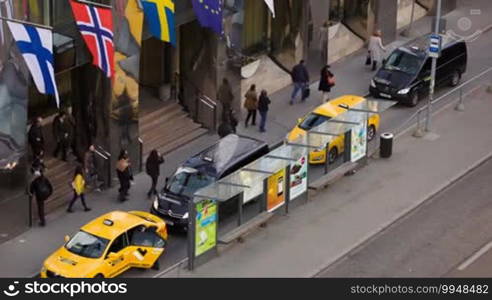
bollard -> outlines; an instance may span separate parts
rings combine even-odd
[[[419,111],[417,117],[417,127],[413,134],[414,137],[420,138],[424,136],[424,133],[421,127],[421,111]]]
[[[460,88],[459,93],[459,101],[455,108],[456,111],[464,111],[465,107],[464,109],[463,97],[463,93],[462,88]]]

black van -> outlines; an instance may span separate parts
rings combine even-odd
[[[248,137],[231,134],[219,140],[216,144],[190,158],[176,170],[175,174],[170,179],[166,179],[166,185],[154,200],[151,209],[151,213],[163,218],[169,226],[174,226],[187,230],[189,201],[193,200],[193,196],[195,192],[234,172],[239,169],[265,155],[269,152],[269,147],[265,142]]]
[[[427,52],[429,36],[425,36],[404,46],[395,49],[385,61],[372,80],[369,89],[372,96],[390,99],[412,106],[417,105],[418,101],[429,92],[432,59],[428,56]],[[465,42],[451,39],[443,35],[443,44],[440,57],[437,59],[436,78],[436,86],[446,84],[453,86],[459,85],[462,74],[465,73],[467,66],[467,47]]]

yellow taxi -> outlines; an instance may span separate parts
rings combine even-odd
[[[160,218],[149,213],[137,211],[124,212],[120,211],[113,211],[97,218],[84,226],[72,237],[65,236],[66,243],[46,259],[40,273],[42,278],[62,277],[79,278],[109,278],[114,277],[133,267],[138,268],[147,268],[159,269],[158,259],[163,253],[167,243],[168,236],[165,222]]]
[[[296,126],[287,136],[288,141],[293,142],[308,131],[317,126],[347,111],[347,110],[338,105],[353,107],[367,99],[359,96],[350,95],[346,95],[327,102],[319,106],[304,117],[298,120],[298,124]],[[344,150],[344,144],[345,136],[342,134],[334,139],[329,143],[328,158],[328,162],[333,163]],[[373,114],[368,118],[367,137],[369,141],[375,137],[376,132],[379,128],[380,118],[379,114]],[[322,146],[322,148],[311,151],[309,155],[309,164],[322,164],[326,162],[326,148]]]

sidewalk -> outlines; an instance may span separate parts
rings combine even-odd
[[[434,133],[420,139],[411,136],[411,130],[405,133],[395,141],[394,155],[389,159],[374,158],[370,160],[368,165],[353,176],[345,177],[321,193],[314,195],[308,203],[293,209],[288,216],[278,214],[269,222],[268,227],[260,229],[246,238],[243,244],[236,244],[221,255],[192,272],[180,270],[180,277],[311,277],[419,205],[492,154],[492,136],[488,133],[492,127],[492,119],[488,116],[492,108],[492,94],[486,93],[483,86],[467,97],[466,111],[458,112],[453,109],[454,105],[450,105],[434,118]],[[170,277],[177,276],[177,270],[165,276]]]

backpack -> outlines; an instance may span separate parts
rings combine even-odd
[[[40,178],[39,181],[40,179],[38,186],[38,197],[43,200],[47,199],[52,194],[53,190],[51,183],[45,178]]]

